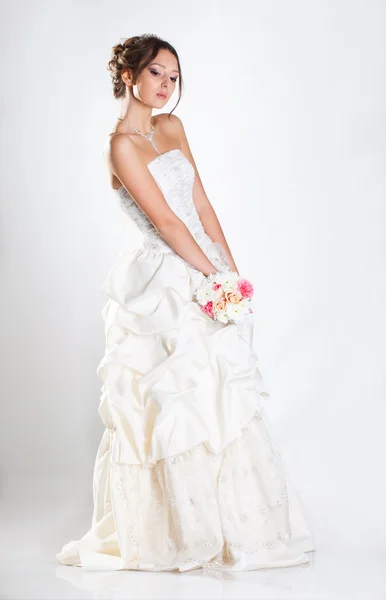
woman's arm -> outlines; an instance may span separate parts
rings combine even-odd
[[[178,130],[178,135],[182,152],[191,163],[195,170],[195,179],[193,187],[193,198],[198,214],[206,232],[212,240],[220,244],[223,248],[227,257],[231,270],[238,272],[238,270],[224,234],[214,209],[211,204],[207,196],[204,188],[193,157],[182,122],[175,114],[170,117],[174,122]]]
[[[184,223],[171,209],[156,182],[145,163],[140,158],[135,145],[127,135],[113,135],[107,155],[112,171],[124,186],[144,213],[152,223],[157,231],[173,250],[195,268],[205,275],[218,271],[197,243]]]

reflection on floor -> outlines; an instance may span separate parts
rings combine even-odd
[[[51,479],[42,481],[31,480],[28,485],[24,479],[3,484],[0,507],[1,546],[0,551],[0,598],[16,600],[97,599],[150,599],[216,599],[303,600],[379,600],[386,598],[386,583],[384,564],[385,552],[364,545],[348,546],[336,539],[327,539],[322,532],[315,531],[317,551],[309,554],[311,564],[277,569],[266,569],[243,573],[215,572],[196,570],[184,573],[171,572],[149,573],[134,571],[86,571],[80,568],[63,566],[56,563],[55,554],[64,542],[81,535],[89,522],[92,500],[88,484],[84,480],[75,485],[62,479],[55,481]]]

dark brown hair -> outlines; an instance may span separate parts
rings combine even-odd
[[[173,46],[155,34],[143,34],[126,39],[123,43],[119,43],[112,48],[112,52],[111,59],[108,64],[107,69],[110,73],[113,85],[113,94],[116,99],[125,98],[126,86],[121,77],[122,73],[129,69],[131,70],[133,84],[135,85],[139,76],[146,66],[152,62],[157,55],[160,49],[167,49],[176,57],[178,66],[179,74],[178,80],[179,84],[179,95],[177,103],[173,109],[169,114],[171,114],[178,104],[181,98],[182,88],[182,78],[180,62],[177,52]]]

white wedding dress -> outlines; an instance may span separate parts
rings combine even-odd
[[[93,482],[94,511],[90,530],[79,540],[66,543],[56,557],[60,563],[92,569],[185,570],[201,568],[239,571],[301,564],[311,562],[306,553],[314,550],[314,540],[306,522],[300,498],[289,477],[286,466],[272,439],[261,402],[266,395],[253,346],[253,314],[242,324],[224,324],[207,316],[192,299],[194,291],[204,275],[171,250],[123,186],[116,191],[123,209],[144,234],[142,246],[130,253],[122,252],[108,274],[103,288],[109,298],[102,311],[105,327],[106,351],[96,371],[102,382],[99,414],[106,428],[97,452]],[[199,245],[218,269],[227,266],[224,251],[204,231],[192,198],[194,168],[179,148],[158,155],[147,165],[171,208],[186,225]]]

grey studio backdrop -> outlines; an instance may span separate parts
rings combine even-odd
[[[241,273],[254,282],[255,346],[265,384],[272,397],[265,404],[276,437],[307,510],[319,549],[348,544],[370,550],[384,547],[386,490],[383,476],[385,405],[385,307],[386,303],[385,190],[385,3],[374,1],[312,1],[132,2],[2,2],[1,187],[2,376],[0,453],[2,519],[6,538],[21,533],[30,518],[31,540],[23,544],[22,553],[49,543],[51,552],[88,529],[91,517],[93,464],[103,427],[97,412],[101,384],[95,370],[104,353],[104,332],[101,311],[107,300],[101,287],[120,250],[133,248],[141,238],[119,207],[117,198],[110,189],[102,151],[119,110],[106,68],[112,45],[136,33],[157,33],[172,43],[179,52],[185,84],[184,95],[175,112],[183,121],[207,194],[216,210]],[[47,513],[57,516],[55,527],[41,526]],[[169,112],[177,100],[177,92],[164,110]],[[9,525],[10,515],[19,515],[18,524]],[[33,523],[38,513],[41,521],[35,532]]]

